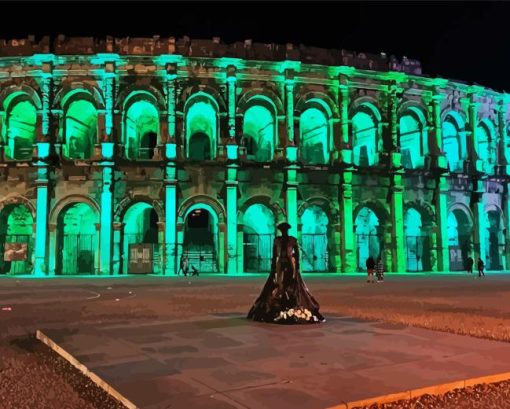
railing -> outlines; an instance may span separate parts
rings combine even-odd
[[[60,273],[64,275],[67,274],[91,274],[95,273],[95,255],[97,248],[97,234],[64,234],[62,239],[62,255],[57,259],[61,259]]]

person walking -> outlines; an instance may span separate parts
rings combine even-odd
[[[187,255],[182,254],[180,262],[180,267],[177,273],[178,276],[181,271],[182,271],[184,276],[187,276],[188,270],[188,259]]]
[[[482,258],[478,258],[478,264],[477,262],[479,277],[485,277],[484,268],[484,262],[480,259]]]
[[[385,281],[384,280],[384,268],[381,256],[379,256],[377,260],[376,270],[377,278],[377,283]]]
[[[373,257],[371,256],[370,255],[366,261],[366,265],[368,277],[367,278],[367,283],[374,283],[374,277],[375,261]]]
[[[472,257],[470,256],[469,256],[466,261],[466,267],[467,273],[473,273],[473,269],[474,261]]]

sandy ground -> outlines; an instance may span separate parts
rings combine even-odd
[[[258,294],[265,280],[264,276],[227,277],[223,276],[203,276],[190,278],[178,277],[163,278],[155,277],[100,278],[96,279],[71,278],[38,280],[0,277],[0,396],[7,399],[0,401],[0,408],[104,408],[115,407],[115,403],[78,376],[30,337],[37,328],[50,326],[63,327],[70,324],[140,322],[151,320],[183,319],[209,313],[234,313],[245,314]],[[510,340],[510,275],[488,273],[486,278],[463,275],[388,275],[383,283],[366,284],[363,276],[304,276],[308,286],[321,305],[321,312],[325,315],[353,316],[373,320],[378,320],[506,341]],[[384,407],[457,407],[504,408],[509,396],[508,382],[500,385],[484,386],[458,392],[459,396],[453,393],[449,402],[417,402]],[[480,406],[480,396],[489,396],[491,400]]]

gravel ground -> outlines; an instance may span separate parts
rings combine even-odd
[[[28,337],[4,340],[0,345],[0,397],[0,409],[53,409],[57,408],[68,409],[92,409],[96,408],[107,409],[120,409],[125,407],[98,387],[65,360],[32,336]]]
[[[95,279],[31,280],[0,279],[0,307],[11,307],[8,311],[0,310],[0,397],[0,409],[77,408],[100,408],[119,407],[111,400],[106,401],[102,391],[88,383],[84,377],[51,353],[42,345],[34,345],[34,338],[28,338],[36,329],[47,326],[63,327],[70,323],[116,324],[127,321],[143,323],[149,320],[185,319],[210,313],[246,313],[262,287],[266,277],[202,277],[180,278],[135,277],[124,279]],[[326,315],[350,316],[402,325],[409,325],[483,338],[510,341],[510,275],[500,274],[481,279],[466,275],[446,276],[388,276],[383,284],[366,284],[363,277],[348,276],[339,278],[333,276],[305,277],[308,286],[321,305],[321,312]],[[371,407],[383,408],[510,408],[509,382],[479,386],[449,393],[441,397],[426,396],[409,401]]]
[[[456,389],[443,395],[424,395],[418,398],[407,400],[403,400],[387,404],[376,404],[368,406],[359,407],[355,409],[505,409],[510,408],[510,381],[500,382],[500,383],[476,385],[465,389]]]

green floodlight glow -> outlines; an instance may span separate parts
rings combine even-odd
[[[48,187],[44,185],[37,186],[36,216],[36,228],[35,251],[35,257],[34,274],[37,276],[42,276],[47,272],[46,261],[46,240],[48,209]]]
[[[375,165],[377,161],[378,143],[378,124],[375,115],[368,106],[361,106],[352,119],[353,149],[353,163],[358,166],[371,166]]]
[[[300,136],[301,154],[302,158],[306,163],[313,164],[324,164],[328,163],[329,155],[329,135],[328,133],[329,127],[327,118],[323,111],[316,108],[309,108],[300,115]]]
[[[154,244],[154,259],[159,259],[158,255],[160,251],[158,244],[159,243],[158,230],[158,216],[154,209],[150,204],[143,202],[137,202],[129,207],[124,216],[123,221],[124,225],[123,272],[125,275],[128,271],[129,244]],[[154,272],[159,274],[159,266],[154,264]]]
[[[382,254],[382,236],[379,232],[379,220],[375,213],[368,207],[363,207],[358,213],[354,223],[355,227],[355,232],[357,244],[357,266],[358,270],[366,271],[366,261],[369,256],[376,258]]]
[[[328,271],[328,227],[329,221],[325,212],[318,206],[314,205],[307,208],[303,213],[301,217],[302,230],[301,233],[301,242],[302,250],[301,261],[303,271]]]
[[[94,143],[97,141],[97,111],[91,102],[84,100],[78,100],[71,103],[66,112],[65,119],[65,142],[63,146],[63,152],[66,157],[70,159],[89,159],[92,155]]]
[[[415,208],[409,208],[404,215],[404,226],[406,265],[408,271],[417,271],[430,270],[429,263],[430,256],[428,253],[427,243],[423,234],[423,230],[421,214]]]
[[[131,104],[127,111],[125,122],[125,141],[126,157],[129,159],[152,159],[159,140],[159,113],[156,107],[150,102],[144,100],[140,100]]]
[[[428,152],[427,133],[424,126],[425,124],[425,119],[422,113],[416,109],[411,108],[407,113],[401,116],[399,121],[400,143],[402,158],[402,164],[404,168],[411,169],[422,168],[424,165],[424,159]]]
[[[7,113],[6,129],[7,129],[5,152],[7,158],[14,160],[25,160],[32,158],[33,146],[35,141],[36,131],[36,122],[37,114],[34,105],[28,101],[20,101],[13,106]]]
[[[274,118],[271,112],[263,106],[259,105],[254,105],[247,110],[244,115],[243,128],[243,136],[247,150],[248,159],[260,162],[270,162],[273,158],[275,135],[275,129]]]
[[[276,231],[275,218],[273,212],[266,206],[262,204],[253,204],[247,208],[243,216],[243,228],[244,256],[246,271],[252,271],[256,272],[269,271],[270,267],[273,241]]]
[[[24,205],[11,205],[5,207],[0,214],[0,252],[4,255],[5,243],[26,243],[27,249],[27,255],[26,260],[16,261],[5,261],[3,256],[0,261],[0,273],[7,273],[22,274],[31,271],[33,262],[32,258],[33,246],[32,238],[33,232],[33,219],[32,214],[28,208]]]
[[[486,121],[482,121],[477,127],[477,140],[478,144],[477,151],[478,157],[481,162],[481,170],[487,173],[492,173],[493,169],[493,163],[497,163],[497,150],[495,140],[495,131],[492,123]]]
[[[58,247],[62,254],[59,258],[60,264],[58,270],[60,274],[91,274],[95,273],[98,261],[98,232],[97,230],[98,216],[96,212],[89,204],[81,203],[74,203],[63,210],[59,217],[57,229],[58,229],[59,245]]]
[[[192,104],[187,111],[186,116],[187,157],[193,160],[209,160],[215,158],[217,135],[217,111],[209,101],[197,101]]]
[[[448,164],[450,171],[456,171],[461,170],[461,161],[465,159],[467,150],[464,134],[464,123],[459,115],[455,112],[451,112],[446,117],[442,124],[442,128],[443,150],[447,159]]]

